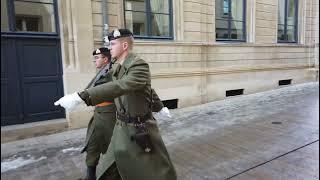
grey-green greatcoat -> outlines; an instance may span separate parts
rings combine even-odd
[[[93,117],[90,119],[87,130],[85,145],[82,152],[87,151],[86,162],[87,166],[96,166],[99,160],[100,153],[105,153],[110,143],[116,119],[115,115],[116,109],[115,104],[111,104],[106,106],[100,107],[95,107]],[[102,68],[92,80],[87,87],[93,87],[105,83],[112,81],[112,72],[109,68],[110,64],[106,67]]]
[[[175,170],[160,134],[156,120],[152,116],[150,106],[151,83],[149,65],[143,60],[131,52],[124,61],[122,65],[118,65],[115,69],[112,77],[114,82],[106,83],[86,90],[90,97],[90,103],[88,104],[94,105],[102,102],[111,100],[115,98],[115,103],[118,112],[122,108],[118,101],[121,101],[127,115],[134,117],[139,116],[143,116],[147,114],[151,114],[150,118],[146,121],[147,128],[150,133],[151,141],[154,148],[150,153],[147,153],[133,141],[130,138],[136,131],[135,127],[131,124],[127,124],[117,120],[109,148],[108,147],[107,153],[101,156],[97,170],[97,179],[101,178],[101,177],[111,165],[115,162],[122,180],[173,180],[177,179]]]

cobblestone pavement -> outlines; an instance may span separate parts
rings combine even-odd
[[[226,179],[319,179],[319,154],[318,150],[319,138],[319,83],[306,83],[279,88],[275,90],[259,93],[228,98],[224,100],[186,108],[171,110],[172,118],[158,120],[159,125],[163,138],[177,170],[179,178],[183,180]],[[80,150],[85,137],[86,128],[54,134],[1,144],[1,179],[28,179],[32,180],[43,179],[76,179],[83,176],[85,171],[84,154],[80,154]],[[285,164],[280,171],[273,168]],[[294,173],[299,171],[300,175]],[[304,159],[309,161],[301,161]],[[286,164],[284,162],[291,162]]]

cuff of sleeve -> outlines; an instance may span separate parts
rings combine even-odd
[[[86,106],[90,106],[91,104],[90,96],[88,92],[85,90],[83,91],[78,93],[79,97],[88,105]]]

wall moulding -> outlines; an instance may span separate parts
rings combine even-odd
[[[304,65],[293,65],[289,66],[283,65],[282,66],[272,67],[268,66],[252,67],[229,68],[212,68],[204,70],[196,69],[197,70],[185,71],[179,71],[163,72],[153,73],[152,75],[152,79],[167,78],[188,77],[196,76],[217,75],[226,74],[243,73],[265,71],[272,71],[289,70],[302,69],[306,69],[306,70],[310,69],[310,66]]]

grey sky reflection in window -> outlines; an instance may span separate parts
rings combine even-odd
[[[51,0],[30,0],[26,1],[20,0],[15,0],[14,3],[16,27],[15,31],[23,31],[44,32],[56,32],[55,22],[54,9],[53,1]]]

